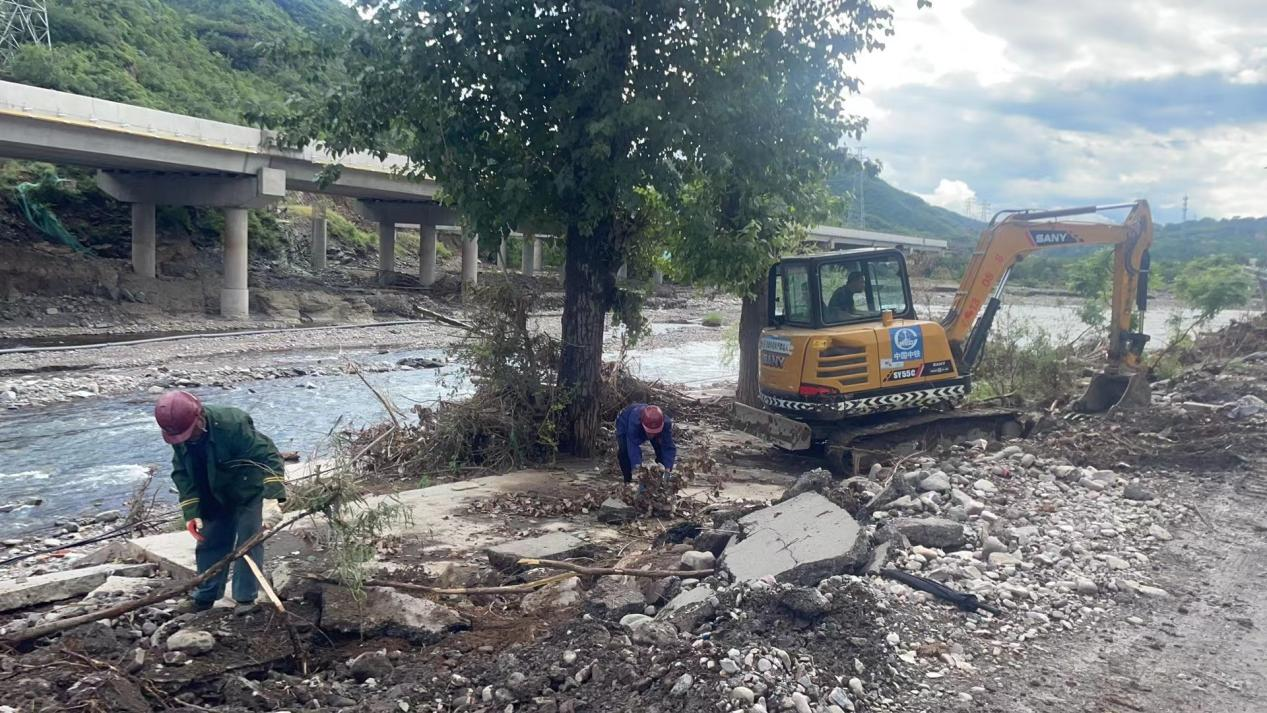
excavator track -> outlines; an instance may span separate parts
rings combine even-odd
[[[929,449],[939,443],[962,441],[976,438],[1003,439],[1023,437],[1033,428],[1018,411],[1010,409],[975,409],[900,416],[884,422],[857,426],[841,423],[831,427],[823,441],[823,454],[834,474],[845,477],[857,475],[872,464],[896,455],[904,455]]]

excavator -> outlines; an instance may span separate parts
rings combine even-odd
[[[771,268],[768,281],[770,316],[759,342],[759,408],[736,403],[735,417],[745,431],[790,451],[820,450],[837,474],[856,473],[865,454],[885,451],[896,444],[956,437],[1018,437],[1026,428],[1015,409],[956,409],[971,391],[973,368],[979,363],[1012,269],[1028,255],[1051,247],[1114,246],[1110,333],[1106,366],[1073,408],[1086,413],[1148,405],[1151,396],[1140,358],[1149,337],[1141,331],[1147,307],[1149,255],[1154,230],[1147,201],[1131,203],[1052,210],[1001,210],[983,230],[947,315],[939,322],[917,317],[904,253],[894,248],[869,248],[787,257]],[[1130,209],[1122,222],[1106,222],[1104,211]]]

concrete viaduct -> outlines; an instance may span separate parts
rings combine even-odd
[[[159,205],[216,207],[224,211],[223,272],[219,311],[225,317],[244,318],[249,313],[247,209],[265,207],[284,198],[287,190],[354,197],[361,216],[378,223],[380,276],[387,279],[394,271],[397,226],[418,226],[420,233],[420,283],[428,287],[435,281],[437,231],[461,231],[459,216],[436,201],[437,185],[431,180],[404,177],[408,163],[404,157],[390,154],[384,161],[364,153],[342,157],[337,181],[320,186],[318,175],[336,161],[327,153],[310,146],[300,150],[279,148],[272,132],[15,83],[0,81],[0,156],[96,168],[98,187],[114,198],[132,205],[132,266],[137,275],[156,277],[155,209]],[[896,246],[911,250],[945,250],[945,241],[823,226],[810,230],[806,241],[828,249],[874,245]],[[315,273],[326,268],[327,229],[324,216],[314,212],[312,266]],[[462,279],[465,284],[478,280],[478,237],[470,234],[462,241]],[[542,268],[543,240],[531,233],[523,235],[523,271],[529,274]],[[500,262],[506,263],[504,244]]]
[[[238,318],[247,316],[249,307],[247,209],[261,208],[283,199],[287,190],[346,196],[356,199],[359,214],[379,224],[380,274],[393,273],[397,224],[420,227],[420,281],[427,287],[436,279],[436,229],[458,231],[459,216],[435,200],[437,185],[428,179],[414,180],[401,175],[408,165],[404,157],[390,154],[385,160],[362,154],[341,157],[339,179],[328,186],[319,185],[318,175],[335,161],[330,155],[311,146],[298,151],[278,148],[271,132],[10,82],[0,82],[0,156],[96,168],[98,187],[114,198],[132,205],[132,265],[135,272],[148,278],[156,275],[155,209],[159,205],[216,207],[224,212],[222,316]],[[324,216],[313,219],[313,271],[325,269],[327,233]],[[472,284],[478,277],[477,236],[462,241],[462,277]],[[541,269],[541,239],[524,240],[524,270]]]

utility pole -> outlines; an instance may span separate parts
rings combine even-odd
[[[51,39],[45,0],[0,0],[0,67],[6,66],[21,45],[29,43],[40,44],[51,48]]]

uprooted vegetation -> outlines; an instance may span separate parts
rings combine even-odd
[[[475,386],[474,393],[430,408],[416,405],[408,415],[397,411],[391,420],[345,436],[347,451],[358,454],[357,465],[366,473],[383,479],[435,482],[555,462],[561,418],[570,396],[555,383],[560,350],[557,340],[533,328],[531,317],[539,311],[541,295],[523,278],[507,274],[506,279],[477,289],[472,296],[466,313],[470,329],[456,351],[457,361],[463,365],[463,373]],[[676,418],[727,420],[720,405],[706,406],[658,383],[650,383],[634,377],[621,362],[604,364],[601,418],[610,425],[622,408],[635,401],[656,402]]]

